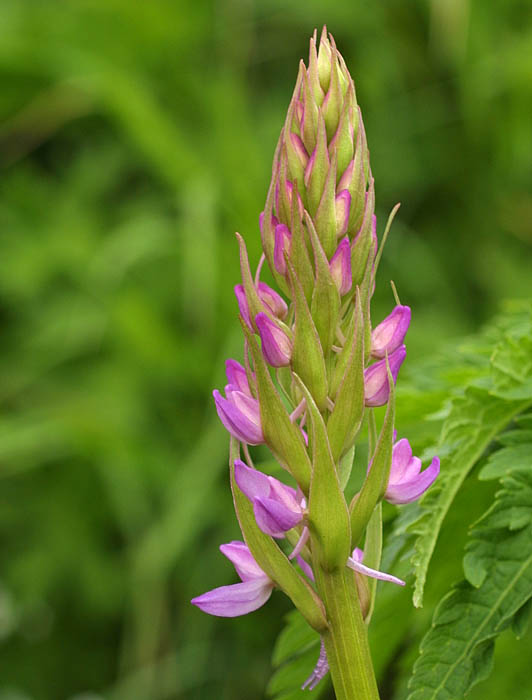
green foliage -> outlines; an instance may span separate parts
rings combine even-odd
[[[422,606],[424,584],[437,539],[445,518],[463,482],[492,441],[512,419],[532,403],[532,363],[531,359],[532,335],[531,308],[527,305],[518,307],[486,329],[482,338],[467,349],[467,355],[476,352],[476,358],[481,358],[485,341],[495,341],[493,354],[477,364],[476,371],[463,392],[452,400],[445,419],[436,452],[442,456],[442,470],[439,478],[418,505],[407,511],[407,518],[414,514],[414,519],[408,523],[408,530],[416,534],[415,554],[412,561],[416,578],[414,600],[416,606]]]
[[[446,700],[463,697],[471,687],[488,676],[492,669],[493,650],[496,637],[511,624],[516,637],[523,637],[528,625],[532,595],[532,440],[519,445],[527,448],[528,458],[515,462],[515,447],[503,447],[491,456],[482,473],[485,479],[501,477],[502,489],[497,492],[493,505],[473,527],[464,558],[465,580],[461,582],[442,600],[435,613],[431,629],[423,640],[410,685],[409,700]],[[529,431],[525,431],[524,440],[530,439]]]

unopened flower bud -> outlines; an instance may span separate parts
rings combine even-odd
[[[390,392],[389,382],[386,363],[386,358],[375,363],[366,369],[364,373],[365,393],[365,405],[369,407],[375,407],[384,405],[388,400]],[[389,356],[388,360],[394,383],[395,383],[400,368],[406,356],[406,348],[403,344]]]
[[[278,367],[289,366],[292,354],[292,343],[286,332],[282,329],[264,313],[261,312],[255,316],[255,322],[261,339],[262,347],[262,351],[267,362],[274,367]]]
[[[402,344],[410,324],[411,316],[411,309],[407,306],[398,305],[393,310],[382,322],[373,329],[371,337],[371,353],[374,358],[384,358],[386,353],[391,354]]]
[[[343,235],[347,232],[348,228],[351,200],[351,196],[348,190],[344,189],[337,194],[335,200],[336,218],[337,236]]]
[[[341,296],[347,294],[350,290],[352,286],[351,261],[351,250],[349,238],[346,236],[341,242],[329,263],[332,277]]]
[[[303,143],[300,137],[296,133],[291,133],[290,136],[291,145],[292,145],[300,161],[301,165],[304,170],[309,160],[309,156]]]
[[[257,291],[260,299],[273,314],[276,318],[283,319],[285,318],[288,310],[288,306],[282,297],[274,290],[265,283],[260,281],[257,286]]]
[[[282,320],[286,315],[288,308],[286,303],[281,296],[264,282],[260,282],[257,286],[257,293],[260,300],[269,311],[276,317]],[[234,290],[240,313],[246,324],[252,330],[254,330],[251,321],[248,303],[243,285],[239,284],[234,287]]]
[[[274,260],[274,266],[278,273],[284,276],[286,273],[286,264],[285,255],[290,256],[291,246],[291,232],[285,224],[278,224],[275,228]]]
[[[226,390],[227,397],[225,399],[216,389],[213,393],[218,416],[229,433],[242,442],[253,445],[264,443],[264,436],[262,430],[259,401],[240,391],[233,389],[229,384]]]

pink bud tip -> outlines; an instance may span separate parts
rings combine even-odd
[[[255,316],[255,321],[261,340],[264,357],[271,366],[276,367],[289,366],[292,353],[292,345],[291,341],[283,329],[282,329],[264,313],[261,312]]]
[[[274,266],[278,273],[284,276],[286,273],[286,264],[285,255],[289,256],[291,251],[291,232],[285,224],[278,224],[275,228],[274,259]]]
[[[384,358],[386,353],[390,354],[394,352],[403,342],[409,327],[411,318],[411,311],[409,307],[398,305],[393,310],[379,325],[374,328],[371,338],[371,353],[374,358]]]
[[[290,133],[290,139],[296,153],[300,161],[303,168],[305,168],[308,162],[309,158],[307,151],[301,139],[298,135],[294,133]]]
[[[270,309],[274,316],[280,319],[284,319],[288,311],[288,306],[281,296],[264,282],[259,282],[257,289],[260,300]]]
[[[340,243],[329,264],[330,266],[331,274],[341,296],[347,294],[350,290],[352,286],[351,255],[350,239],[346,236]]]
[[[339,236],[343,235],[347,232],[348,226],[351,202],[351,195],[347,189],[340,191],[335,200],[336,214],[337,235]]]
[[[364,373],[365,391],[365,405],[369,407],[375,407],[384,405],[388,401],[390,390],[386,364],[386,360],[383,359],[367,368]],[[406,356],[406,347],[402,345],[390,355],[388,359],[391,373],[395,384],[397,377],[400,368]]]

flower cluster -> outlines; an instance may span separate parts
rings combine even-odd
[[[233,563],[242,582],[212,590],[191,601],[207,614],[229,617],[246,614],[266,603],[274,587],[287,593],[311,625],[320,632],[324,644],[316,669],[305,685],[312,688],[327,671],[335,631],[328,611],[330,590],[323,582],[330,573],[338,570],[355,592],[364,616],[370,604],[363,600],[364,576],[404,585],[400,579],[365,565],[359,543],[382,498],[396,505],[414,501],[432,484],[440,469],[437,457],[425,471],[405,438],[394,443],[394,387],[406,355],[405,338],[411,319],[410,307],[398,303],[388,316],[373,328],[370,313],[377,263],[377,244],[374,186],[364,128],[352,79],[332,39],[324,30],[317,50],[316,35],[311,39],[308,68],[302,63],[274,159],[272,178],[265,206],[259,220],[263,254],[253,275],[244,241],[238,234],[242,280],[234,289],[244,336],[243,365],[231,358],[226,364],[227,383],[224,394],[213,392],[219,418],[231,436],[231,481],[236,511],[245,541],[221,545],[221,551]],[[369,429],[371,458],[362,489],[349,504],[343,493],[353,464],[353,448],[363,425],[374,425],[373,408],[387,406],[380,434]],[[266,445],[285,472],[292,486],[254,467],[249,446]],[[260,279],[265,261],[279,292]],[[242,447],[247,462],[239,458]]]

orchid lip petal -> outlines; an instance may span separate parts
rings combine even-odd
[[[260,579],[258,578],[231,585],[219,587],[191,600],[191,602],[204,612],[219,617],[235,617],[247,614],[256,610],[266,603],[270,596],[273,589],[273,583],[269,578],[265,577]]]

